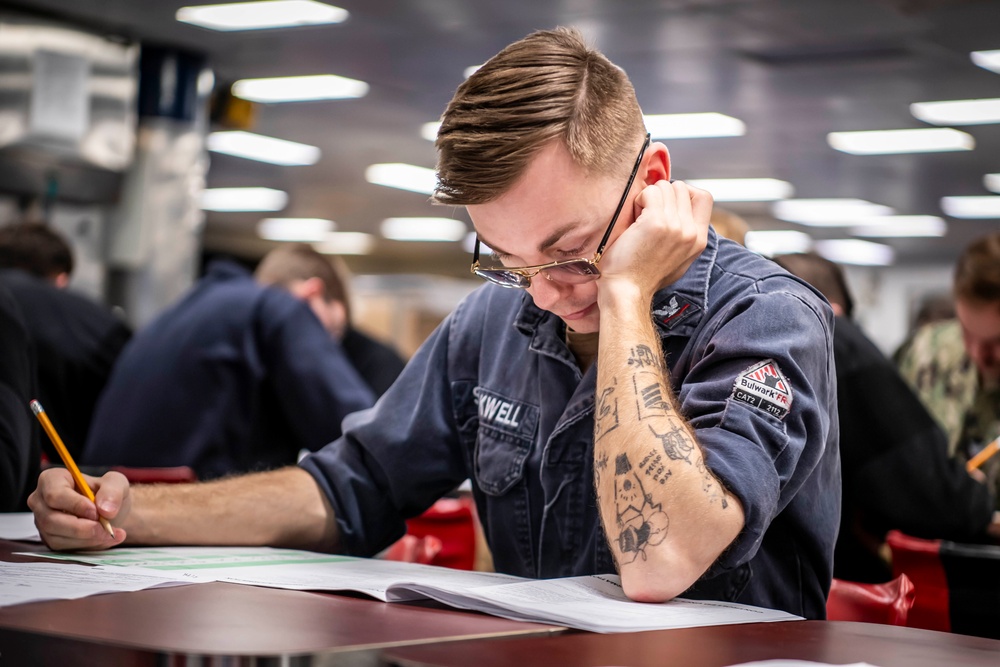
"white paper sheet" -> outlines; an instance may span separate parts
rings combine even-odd
[[[83,565],[48,563],[20,563],[0,562],[0,607],[36,601],[62,599],[76,599],[96,594],[139,590],[164,586],[182,585],[190,582],[180,581],[177,577],[153,572],[131,572],[101,569]]]
[[[19,541],[26,541],[41,542],[41,538],[34,523],[33,514],[29,512],[22,513],[0,513],[0,539]]]

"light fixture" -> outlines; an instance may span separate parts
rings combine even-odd
[[[259,236],[264,239],[278,241],[318,242],[324,240],[326,234],[336,228],[333,221],[327,219],[311,218],[265,218],[259,223],[257,229]]]
[[[653,139],[665,139],[742,136],[746,131],[745,123],[739,119],[715,112],[700,113],[669,114],[655,115],[645,115],[644,120],[647,130],[651,134]]]
[[[993,173],[991,174],[986,174],[983,180],[985,188],[990,191],[1000,193],[1000,173]]]
[[[1000,50],[989,50],[987,51],[976,51],[970,53],[970,57],[973,63],[981,67],[995,72],[1000,73]]]
[[[989,219],[1000,218],[1000,196],[947,196],[941,198],[940,202],[943,212],[952,217],[967,219]]]
[[[684,181],[690,185],[706,190],[712,194],[714,200],[718,202],[747,201],[772,201],[791,197],[794,193],[794,189],[790,182],[771,178],[727,178],[725,179],[692,179]]]
[[[374,247],[376,240],[373,235],[360,232],[328,232],[321,241],[313,244],[314,249],[323,254],[340,255],[365,255],[370,253]]]
[[[947,226],[944,220],[938,216],[924,215],[899,215],[897,216],[880,216],[866,219],[856,220],[848,233],[854,236],[874,238],[907,237],[941,237],[947,232]]]
[[[217,31],[234,31],[289,27],[309,25],[341,23],[349,16],[348,12],[342,8],[311,0],[264,0],[260,1],[182,7],[176,11],[175,17],[178,21]]]
[[[971,150],[975,147],[975,139],[967,133],[949,128],[918,128],[874,131],[832,132],[827,135],[828,144],[836,150],[855,155],[867,155],[936,152]]]
[[[243,79],[235,82],[232,87],[232,94],[237,97],[255,102],[268,103],[323,100],[330,99],[360,98],[367,94],[369,87],[365,82],[331,74],[253,79]]]
[[[425,217],[399,217],[384,219],[380,229],[383,237],[390,239],[402,241],[432,241],[436,242],[445,241],[453,242],[462,240],[466,235],[468,230],[464,222],[449,218]]]
[[[467,79],[479,69],[483,66],[480,64],[478,65],[474,65],[466,67],[463,71],[463,76]]]
[[[287,204],[288,196],[284,191],[261,187],[235,187],[231,188],[217,188],[203,190],[201,197],[201,209],[220,212],[267,211],[274,211],[281,210]]]
[[[256,134],[243,131],[222,131],[209,134],[207,138],[207,146],[210,151],[227,154],[252,160],[287,166],[310,165],[316,163],[320,157],[320,149],[314,146]]]
[[[370,165],[365,172],[365,178],[369,183],[402,189],[424,194],[432,194],[436,188],[437,182],[436,172],[432,169],[403,163],[382,163]]]
[[[441,121],[425,122],[421,128],[421,137],[432,142],[436,141],[438,131],[441,125]]]
[[[772,206],[773,215],[782,220],[810,226],[850,226],[860,219],[893,214],[894,210],[890,207],[858,199],[842,198],[844,199],[793,199],[777,201]]]
[[[1000,123],[1000,98],[921,102],[910,104],[910,112],[915,118],[934,125],[971,125]]]
[[[745,246],[753,252],[769,257],[782,254],[807,252],[811,249],[813,241],[809,235],[800,231],[788,230],[751,230],[746,233],[745,240]]]
[[[815,245],[816,253],[835,263],[868,266],[889,266],[894,262],[895,252],[890,246],[857,239],[835,239],[829,240],[817,241]]]

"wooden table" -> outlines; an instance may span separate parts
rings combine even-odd
[[[753,661],[776,659],[799,659],[839,665],[862,662],[881,667],[997,667],[1000,663],[1000,640],[996,640],[902,627],[861,623],[814,621],[790,621],[605,635],[571,632],[559,636],[501,639],[388,649],[380,654],[383,664],[399,667],[606,667],[722,667]]]
[[[362,597],[274,589],[223,583],[208,583],[123,593],[114,593],[71,600],[37,602],[0,608],[0,667],[20,667],[24,665],[173,665],[198,657],[209,660],[225,657],[254,659],[246,664],[265,664],[271,658],[278,664],[288,664],[289,657],[323,655],[429,642],[446,642],[461,639],[543,634],[566,631],[563,627],[511,621],[482,614],[453,610],[434,603],[420,604],[385,603]],[[12,555],[14,551],[42,550],[42,546],[0,540],[0,560],[37,562],[37,558]]]

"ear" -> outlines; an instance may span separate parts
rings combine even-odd
[[[662,180],[670,180],[671,174],[671,166],[669,153],[667,148],[662,142],[653,142],[649,146],[643,159],[644,164],[642,174],[642,179],[646,185],[651,185]]]
[[[298,298],[304,300],[309,300],[316,297],[323,297],[325,292],[323,281],[317,277],[312,277],[307,279],[293,282],[288,288],[289,292]]]

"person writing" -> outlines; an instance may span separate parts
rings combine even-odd
[[[44,472],[30,501],[41,533],[52,548],[102,548],[121,543],[190,544],[269,544],[372,555],[404,534],[404,518],[418,514],[468,477],[497,571],[537,578],[619,572],[625,592],[636,601],[660,601],[676,596],[737,601],[823,618],[839,514],[839,466],[832,349],[832,312],[822,298],[772,263],[733,243],[721,243],[709,227],[711,195],[671,180],[667,147],[650,141],[628,76],[569,28],[533,33],[501,51],[461,85],[443,115],[438,137],[438,203],[466,206],[480,239],[471,268],[489,282],[470,295],[433,333],[373,409],[349,416],[341,438],[291,468],[182,488],[130,487],[114,473],[95,480],[97,504],[87,502],[58,471]],[[116,526],[114,540],[98,532],[98,511]]]

